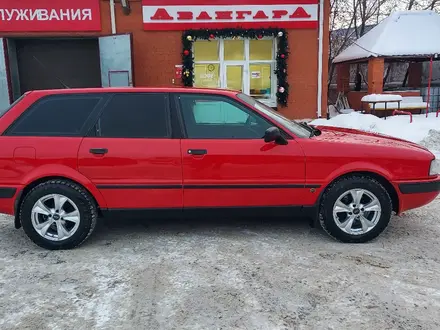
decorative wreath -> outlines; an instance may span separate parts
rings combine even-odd
[[[261,39],[267,36],[278,38],[276,61],[276,68],[274,72],[277,76],[277,93],[276,93],[278,104],[284,107],[287,106],[287,102],[289,93],[289,85],[287,81],[287,61],[289,54],[287,36],[287,32],[283,29],[268,28],[270,29],[229,29],[211,30],[207,29],[195,30],[188,30],[183,33],[182,38],[183,52],[182,50],[183,68],[182,81],[185,86],[192,87],[194,82],[194,59],[192,51],[192,43],[198,39],[207,40],[214,40],[218,38],[237,38],[237,37],[253,39]]]

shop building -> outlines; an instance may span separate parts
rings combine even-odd
[[[5,107],[29,89],[117,86],[187,86],[238,89],[253,96],[291,118],[313,118],[327,115],[327,65],[329,1],[325,0],[159,0],[61,0],[55,1],[35,0],[1,0],[0,8],[0,107]]]

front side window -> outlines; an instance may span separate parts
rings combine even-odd
[[[79,136],[87,120],[102,98],[100,95],[79,95],[68,94],[64,95],[57,95],[45,97],[31,106],[7,131],[7,135],[22,136]]]
[[[194,86],[205,88],[226,88],[236,90],[253,96],[253,97],[270,106],[276,106],[276,79],[274,72],[276,65],[275,57],[276,51],[275,39],[263,39],[259,40],[241,39],[219,39],[210,41],[200,40],[194,42],[193,47],[195,63],[194,66]]]
[[[264,137],[265,132],[272,124],[254,112],[226,97],[206,95],[190,94],[184,94],[179,97],[180,105],[188,139],[189,138],[196,139],[260,139]]]
[[[299,137],[305,138],[310,136],[310,131],[305,128],[294,121],[287,118],[281,115],[280,113],[276,112],[266,105],[251,97],[247,95],[241,93],[236,96],[247,104],[257,109],[270,118],[274,121],[280,124],[286,128],[292,133]]]
[[[111,99],[105,107],[102,113],[90,135],[92,136],[112,138],[165,138],[170,136],[168,116],[167,98],[165,94],[153,93],[117,93]]]

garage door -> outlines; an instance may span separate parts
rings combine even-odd
[[[101,78],[99,52],[99,44],[97,39],[75,39],[16,39],[16,50],[20,83],[20,92],[23,93],[30,90],[69,88],[101,87]]]

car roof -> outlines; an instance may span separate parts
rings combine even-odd
[[[152,92],[161,93],[199,93],[221,95],[234,96],[241,92],[239,91],[224,89],[203,88],[185,87],[105,87],[101,88],[77,88],[59,89],[37,90],[30,91],[25,94],[33,94],[39,96],[62,94],[72,94],[105,93],[148,93],[146,92],[154,93]]]

